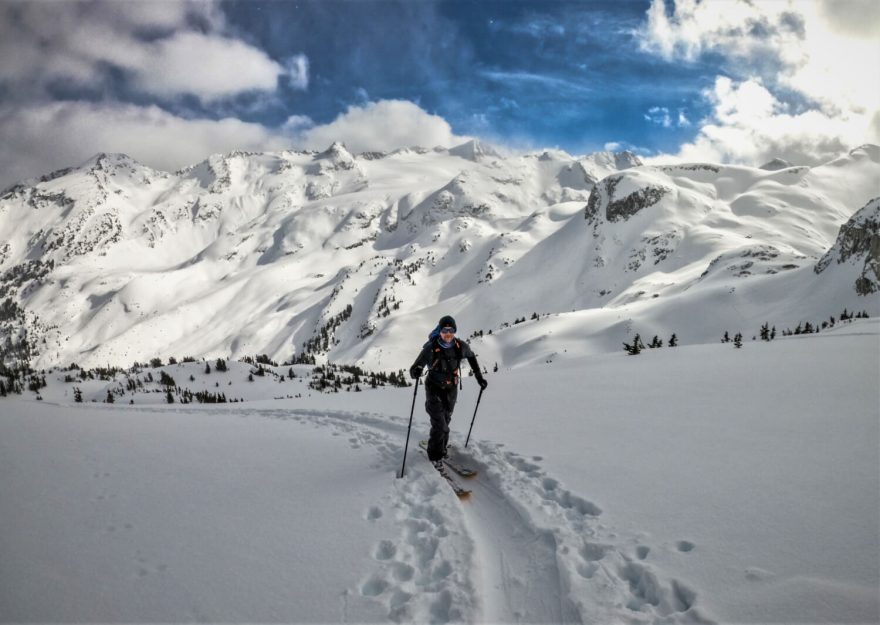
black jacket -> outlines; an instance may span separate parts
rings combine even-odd
[[[428,374],[425,383],[434,387],[445,388],[456,386],[460,378],[460,367],[462,358],[467,360],[478,381],[483,377],[475,354],[466,342],[458,338],[454,339],[452,346],[444,349],[440,344],[439,337],[426,342],[410,370],[412,374],[418,369],[428,368]]]

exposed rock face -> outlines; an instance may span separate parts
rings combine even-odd
[[[615,199],[615,190],[623,178],[622,176],[609,176],[598,183],[591,193],[585,212],[585,218],[590,221],[594,220],[603,203],[605,207],[605,218],[610,222],[625,221],[642,210],[659,202],[671,190],[660,186],[643,186],[621,198]]]
[[[880,197],[873,199],[861,209],[845,224],[841,228],[836,243],[814,267],[814,271],[819,274],[826,270],[833,261],[839,264],[848,263],[861,267],[861,272],[854,284],[857,294],[864,295],[880,292]]]

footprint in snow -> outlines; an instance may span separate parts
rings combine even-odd
[[[374,555],[376,559],[382,561],[389,560],[395,557],[397,550],[396,546],[390,540],[382,540],[376,548]]]
[[[382,517],[383,515],[382,509],[376,506],[371,506],[368,510],[366,514],[366,520],[375,521]]]

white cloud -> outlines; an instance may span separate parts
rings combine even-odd
[[[186,93],[208,100],[231,96],[241,92],[275,90],[279,76],[286,72],[282,66],[269,58],[264,52],[241,41],[215,35],[205,35],[197,32],[185,31],[143,46],[129,54],[127,59],[120,60],[134,75],[137,86],[144,92],[166,97]]]
[[[455,136],[449,124],[441,117],[428,113],[412,102],[399,100],[384,100],[360,106],[352,106],[330,123],[309,128],[296,135],[296,142],[308,149],[324,149],[335,141],[343,141],[349,150],[355,153],[365,151],[388,151],[403,147],[419,146],[430,147],[438,146],[451,147],[466,141],[467,137]]]
[[[875,74],[880,55],[880,2],[860,0],[779,1],[773,2],[675,0],[670,13],[663,0],[652,0],[642,34],[642,48],[672,61],[694,61],[707,52],[719,53],[728,60],[726,70],[738,79],[717,76],[714,88],[705,94],[714,111],[702,124],[694,141],[682,147],[678,157],[738,161],[756,165],[758,160],[777,156],[798,162],[814,164],[840,151],[867,142],[880,142],[880,83]]]
[[[309,117],[304,115],[294,115],[289,117],[281,127],[280,131],[284,136],[295,137],[301,134],[307,130],[314,127],[315,125],[314,121]]]
[[[114,80],[106,68],[115,67],[143,94],[166,98],[188,93],[209,101],[253,91],[275,91],[279,77],[288,76],[296,88],[305,89],[308,85],[308,60],[303,54],[292,58],[286,67],[272,59],[263,50],[225,34],[222,13],[213,2],[117,2],[101,0],[92,3],[66,2],[0,3],[0,55],[4,60],[0,73],[0,82],[22,98],[44,96],[51,85],[58,83],[96,89],[108,88]],[[145,30],[154,34],[149,40],[141,36]],[[200,30],[192,27],[194,20],[201,24]]]
[[[38,106],[0,109],[0,143],[5,147],[0,152],[0,187],[61,168],[77,164],[98,152],[122,152],[149,166],[170,171],[199,162],[212,153],[223,153],[238,149],[261,151],[277,151],[291,147],[289,140],[265,127],[230,118],[218,120],[188,120],[173,115],[155,106],[142,107],[128,104],[97,104],[81,102],[58,102]]]
[[[286,66],[286,73],[289,79],[291,87],[301,90],[307,90],[309,85],[309,61],[305,54],[300,54],[288,59]]]
[[[705,96],[714,106],[712,115],[703,121],[695,140],[682,145],[676,155],[661,155],[647,160],[651,162],[665,162],[672,160],[742,163],[757,166],[778,157],[796,164],[817,164],[830,160],[849,148],[865,142],[864,137],[872,132],[863,118],[860,125],[845,117],[830,116],[820,110],[809,110],[797,113],[790,112],[788,106],[778,100],[758,81],[752,80],[737,83],[726,77],[718,77],[712,90],[707,90]]]
[[[295,147],[308,149],[323,150],[335,141],[342,141],[352,152],[387,151],[410,146],[451,147],[465,142],[469,137],[456,136],[443,118],[429,114],[412,102],[395,100],[375,102],[359,107],[353,106],[329,124],[317,125],[308,116],[294,115],[277,129],[232,118],[216,120],[185,119],[153,106],[113,103],[60,102],[24,107],[7,107],[0,109],[0,168],[0,188],[21,180],[80,163],[97,152],[122,152],[151,167],[171,171],[199,162],[212,153],[224,153],[239,149],[258,151],[278,151]]]
[[[684,109],[678,109],[676,117],[673,115],[667,107],[653,106],[643,116],[645,120],[665,128],[672,128],[673,126],[684,127],[691,125],[684,113]]]

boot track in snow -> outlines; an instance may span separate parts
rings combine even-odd
[[[414,463],[404,479],[389,478],[389,492],[364,513],[365,522],[374,522],[391,513],[401,533],[385,538],[372,548],[375,567],[350,594],[378,603],[392,622],[579,623],[606,622],[654,623],[712,623],[697,609],[698,593],[680,580],[666,579],[662,571],[646,562],[652,549],[633,538],[626,539],[600,522],[601,507],[569,491],[540,467],[541,457],[528,458],[504,449],[503,445],[474,441],[457,455],[480,475],[466,481],[473,495],[462,502],[438,478],[430,462]],[[352,448],[373,447],[390,476],[396,477],[407,426],[402,418],[368,413],[312,410],[244,410],[242,414],[304,422],[327,427],[335,435],[346,435]]]

